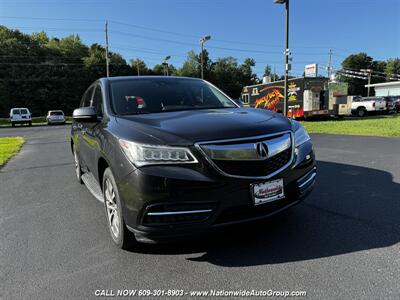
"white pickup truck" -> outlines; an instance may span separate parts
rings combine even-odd
[[[386,101],[381,97],[355,97],[353,98],[352,107],[352,114],[354,114],[359,117],[363,117],[370,113],[377,112],[385,112],[387,109]]]

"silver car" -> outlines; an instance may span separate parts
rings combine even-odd
[[[64,111],[58,110],[50,110],[52,111],[48,111],[48,113],[46,117],[47,123],[48,125],[55,124],[64,124],[65,122],[65,116],[63,112]]]

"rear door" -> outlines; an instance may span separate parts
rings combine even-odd
[[[77,122],[75,128],[78,141],[79,152],[79,156],[81,160],[81,163],[83,167],[89,170],[91,169],[89,152],[86,139],[87,139],[86,134],[89,126],[90,128],[90,123],[82,122]],[[94,85],[91,85],[87,90],[82,98],[81,104],[80,107],[89,107],[91,104],[92,99],[94,90]]]
[[[31,119],[30,112],[29,113],[28,109],[23,108],[19,110],[21,111],[20,112],[21,120],[29,120]]]
[[[10,118],[12,122],[19,121],[21,120],[20,111],[20,109],[12,109],[10,116]]]
[[[82,139],[85,156],[85,160],[90,171],[96,175],[97,175],[97,161],[101,150],[100,143],[100,138],[99,138],[103,124],[101,120],[103,117],[103,99],[101,87],[98,83],[94,88],[93,96],[88,106],[95,107],[96,111],[99,121],[91,123],[86,123],[86,129]]]

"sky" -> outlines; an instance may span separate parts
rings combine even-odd
[[[230,56],[237,58],[240,63],[247,57],[253,57],[256,62],[254,70],[258,75],[262,75],[265,65],[271,65],[280,75],[283,71],[284,31],[284,5],[274,4],[272,0],[0,0],[0,24],[28,33],[44,30],[51,36],[61,37],[71,34],[79,34],[85,44],[97,43],[104,44],[104,22],[108,19],[110,50],[122,54],[125,59],[141,58],[150,66],[161,62],[165,55],[171,55],[170,63],[179,67],[184,61],[189,50],[200,51],[199,40],[202,36],[211,35],[211,40],[204,44],[212,59]],[[400,0],[290,0],[290,48],[292,60],[292,75],[302,75],[305,64],[318,63],[320,74],[325,75],[331,48],[333,67],[338,69],[342,60],[351,53],[365,52],[375,59],[384,60],[391,58],[400,57]]]

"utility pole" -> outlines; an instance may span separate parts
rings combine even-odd
[[[284,107],[283,112],[284,116],[287,116],[288,102],[288,79],[290,67],[289,60],[290,51],[289,48],[289,1],[291,0],[274,0],[274,3],[279,4],[285,4],[285,49],[284,53],[285,57],[284,62],[285,60],[285,70],[284,91]]]
[[[367,95],[369,98],[370,94],[370,86],[371,82],[372,70],[368,69],[369,73],[368,71],[368,86]]]
[[[289,0],[286,0],[285,3],[285,81],[284,102],[284,116],[287,116],[288,108],[288,91],[289,61],[289,56],[290,52],[289,47]]]
[[[332,49],[330,49],[329,53],[328,68],[328,79],[330,80],[332,72]]]
[[[165,57],[162,64],[164,67],[164,76],[169,76],[168,71],[169,67],[168,69],[168,65],[167,61],[172,57],[169,55],[165,56]]]
[[[368,98],[370,95],[370,87],[372,74],[373,70],[371,69],[362,69],[359,71],[367,73],[368,79],[367,94]]]
[[[212,38],[210,37],[212,36],[206,36],[202,38],[201,38],[199,42],[200,42],[201,46],[201,54],[200,52],[201,60],[201,78],[204,79],[204,60],[203,56],[204,48],[204,43]]]
[[[108,21],[106,21],[105,24],[105,38],[106,46],[105,44],[106,56],[106,74],[108,78],[109,76],[109,51],[108,46],[109,48],[108,41]]]

